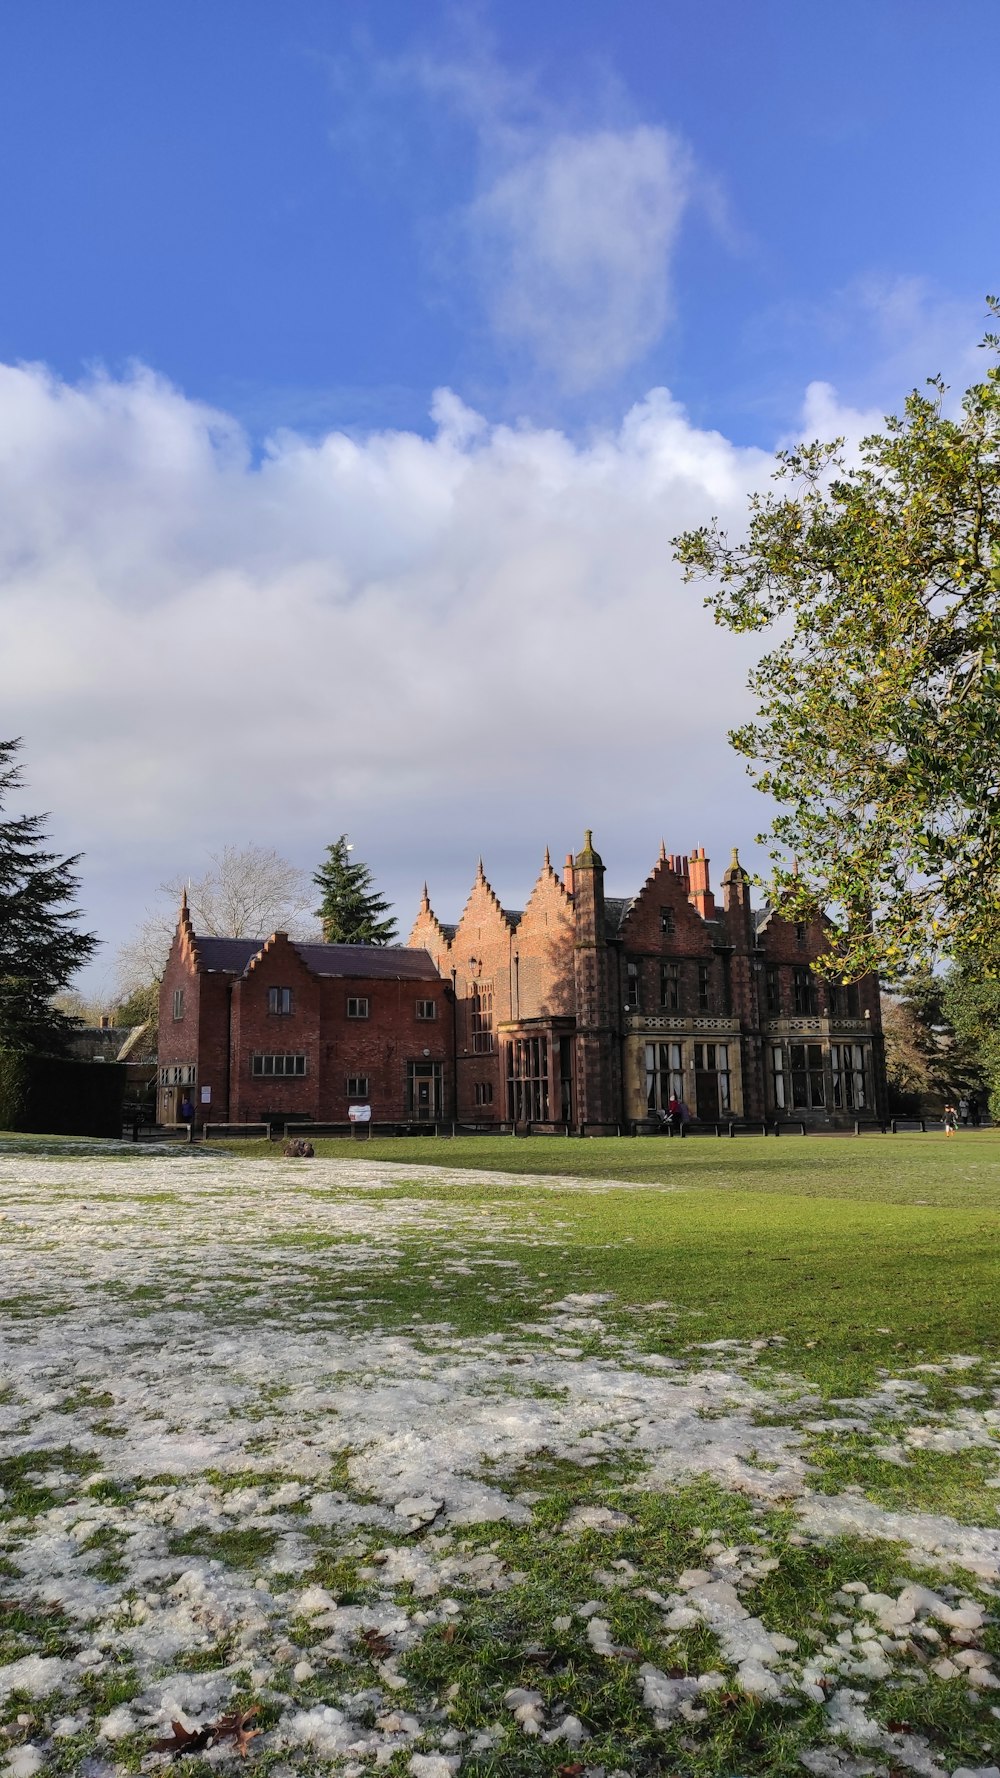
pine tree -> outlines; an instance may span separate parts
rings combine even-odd
[[[14,762],[20,741],[0,742],[0,1048],[24,1051],[58,1051],[74,1022],[51,1006],[52,997],[65,987],[96,950],[97,938],[74,930],[78,881],[73,871],[79,857],[61,858],[45,849],[44,816],[2,817],[7,795],[21,785],[21,769]]]
[[[371,871],[362,861],[350,859],[351,846],[345,833],[327,848],[326,859],[312,879],[321,892],[321,903],[316,911],[326,943],[385,945],[392,943],[396,935],[396,922],[388,913],[390,905],[374,888]]]

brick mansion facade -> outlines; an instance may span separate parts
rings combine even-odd
[[[827,981],[810,966],[827,948],[824,921],[796,922],[751,906],[749,880],[734,851],[716,902],[703,848],[680,858],[662,853],[638,894],[626,899],[605,895],[604,866],[588,834],[582,849],[558,874],[548,856],[523,910],[504,910],[480,867],[459,922],[443,924],[425,894],[405,947],[302,945],[277,932],[265,942],[198,937],[184,906],[160,993],[160,1120],[175,1121],[185,1091],[204,1121],[254,1122],[273,1114],[344,1124],[352,1104],[369,1103],[375,1122],[456,1120],[461,1123],[628,1129],[679,1097],[701,1123],[786,1119],[826,1128],[885,1117],[885,1076],[878,985],[874,976],[849,987]]]

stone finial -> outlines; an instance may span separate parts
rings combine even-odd
[[[603,861],[593,848],[592,830],[588,828],[585,832],[583,849],[576,855],[574,862],[574,869],[603,869]]]
[[[723,877],[723,883],[729,883],[736,881],[748,882],[749,878],[739,859],[738,848],[734,846],[731,850],[731,862]]]
[[[659,861],[664,863],[667,859],[667,853],[665,844],[665,840],[661,837],[659,852]]]
[[[544,851],[544,869],[551,869],[551,865],[550,850],[547,844]]]

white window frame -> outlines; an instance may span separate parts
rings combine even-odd
[[[258,1052],[251,1055],[251,1077],[255,1079],[276,1079],[303,1078],[308,1071],[307,1056],[301,1052]]]
[[[347,1018],[352,1019],[368,1019],[370,1015],[370,999],[366,996],[348,996],[347,1001]]]
[[[859,1110],[868,1108],[868,1073],[866,1051],[869,1046],[859,1043],[845,1043],[831,1044],[831,1061],[833,1084],[833,1106],[839,1110]]]

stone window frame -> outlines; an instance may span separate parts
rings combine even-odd
[[[269,1016],[289,1016],[295,1013],[293,991],[290,987],[278,986],[270,986],[267,990]]]
[[[473,980],[470,986],[470,1027],[473,1054],[492,1054],[494,1050],[493,1017],[493,980]]]
[[[349,1076],[346,1080],[346,1091],[348,1099],[367,1100],[369,1095],[369,1078],[366,1074],[361,1076]]]
[[[346,1015],[348,1019],[368,1019],[370,1015],[370,996],[348,996],[346,1003]]]
[[[721,1115],[728,1115],[732,1109],[732,1078],[729,1056],[731,1044],[727,1041],[696,1042],[693,1047],[695,1076],[699,1073],[714,1073],[717,1079],[718,1109]]]
[[[796,1016],[816,1016],[817,1011],[816,976],[809,966],[798,966],[793,969],[793,1009]]]
[[[418,1021],[430,1022],[437,1019],[437,1002],[433,999],[417,999],[416,1004],[416,1017]]]
[[[183,1019],[185,1015],[185,992],[183,987],[173,989],[172,1010],[172,1016],[175,1021],[179,1021]]]
[[[660,964],[660,1005],[668,1011],[679,1011],[681,1003],[681,966],[678,960],[670,960]]]

